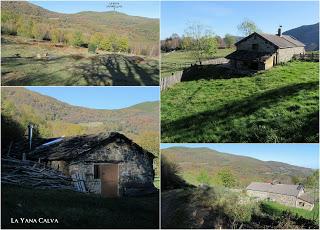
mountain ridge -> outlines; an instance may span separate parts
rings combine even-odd
[[[221,169],[228,169],[234,174],[241,183],[242,186],[246,186],[253,181],[268,182],[274,180],[278,180],[284,183],[293,184],[293,177],[299,177],[304,178],[312,174],[314,170],[309,168],[293,165],[286,163],[274,161],[263,161],[256,158],[220,152],[209,148],[199,148],[177,147],[171,148],[161,149],[161,154],[165,156],[169,160],[177,163],[183,174],[191,174],[195,177],[201,170],[205,170],[212,176],[216,175]]]
[[[305,49],[308,51],[314,51],[319,50],[319,22],[314,24],[308,25],[303,25],[283,32],[284,35],[289,35],[294,37],[306,45]]]
[[[15,87],[6,87],[2,89],[1,97],[2,101],[2,129],[3,133],[2,137],[3,145],[7,145],[12,141],[25,138],[27,127],[29,123],[35,124],[37,128],[37,136],[45,138],[50,138],[60,136],[73,136],[87,134],[94,134],[104,132],[120,132],[124,134],[149,150],[158,153],[159,127],[159,102],[144,102],[125,108],[113,110],[107,110],[93,109],[71,105],[48,96],[43,95],[25,88]]]
[[[159,43],[159,28],[160,22],[158,18],[150,18],[139,16],[133,16],[119,12],[105,11],[101,12],[95,11],[84,11],[76,13],[68,14],[51,11],[35,4],[24,1],[5,2],[1,4],[1,10],[9,12],[12,14],[16,14],[23,15],[28,18],[35,18],[36,21],[50,25],[56,28],[72,31],[79,31],[83,32],[85,36],[90,37],[93,33],[98,32],[106,34],[115,34],[128,37],[129,41],[133,44],[136,44],[140,42],[148,43],[150,45],[154,45]],[[87,28],[84,31],[83,28]]]

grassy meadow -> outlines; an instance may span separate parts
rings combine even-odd
[[[171,76],[171,73],[183,70],[185,66],[190,66],[191,63],[195,63],[199,61],[195,59],[195,58],[191,53],[190,51],[173,51],[175,52],[163,53],[161,55],[161,77],[164,77]],[[215,58],[224,57],[230,53],[234,52],[234,48],[227,48],[225,49],[217,49],[217,53],[211,58]]]
[[[1,215],[3,228],[114,228],[112,229],[121,228],[123,229],[128,228],[158,228],[159,220],[158,195],[139,197],[103,198],[99,195],[87,194],[72,191],[56,190],[40,190],[15,186],[2,185],[2,206],[3,210]],[[10,224],[10,218],[21,218],[19,217],[32,218],[57,218],[60,224]]]
[[[318,128],[319,122],[318,117],[319,109],[318,105],[319,63],[294,61],[251,76],[234,76],[226,75],[209,66],[207,71],[203,68],[198,74],[194,73],[196,80],[184,81],[166,90],[161,93],[161,118],[162,142],[259,142],[318,142]]]
[[[315,220],[319,225],[319,203],[316,203],[315,207],[311,211],[302,209],[300,208],[289,207],[278,203],[276,202],[269,201],[265,201],[263,202],[262,203],[262,208],[264,211],[265,212],[271,215],[281,215],[282,212],[287,211],[288,211],[294,214],[295,215],[300,216],[307,219],[311,220]]]
[[[23,85],[33,86],[42,85],[158,85],[159,79],[159,62],[157,58],[146,57],[142,56],[134,56],[123,54],[114,54],[102,51],[97,54],[89,53],[87,48],[64,46],[57,46],[49,42],[43,41],[36,41],[20,37],[12,36],[2,36],[1,43],[2,47],[1,62],[2,68],[1,72],[2,76],[2,85],[22,86]]]

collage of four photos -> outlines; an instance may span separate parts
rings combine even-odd
[[[259,229],[319,229],[319,1],[133,1],[39,0],[3,1],[1,3],[1,229]]]

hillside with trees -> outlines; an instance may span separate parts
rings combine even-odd
[[[307,185],[313,174],[314,170],[308,168],[300,167],[279,162],[269,161],[264,161],[244,156],[235,155],[227,153],[223,153],[207,148],[170,147],[172,148],[161,149],[161,154],[167,158],[168,160],[177,164],[181,172],[182,177],[188,182],[196,185],[201,184],[222,185],[226,187],[235,187],[244,188],[254,181],[261,182],[271,182],[275,180],[282,182],[280,183],[294,184],[303,183]]]
[[[171,147],[166,149],[161,150],[162,159],[161,164],[161,226],[165,229],[193,228],[198,229],[314,229],[319,229],[319,212],[318,200],[312,211],[282,205],[276,202],[256,200],[246,194],[245,190],[238,187],[237,181],[241,179],[239,175],[243,173],[238,171],[241,166],[243,172],[248,172],[248,168],[251,168],[257,176],[251,175],[247,173],[248,177],[256,179],[260,177],[263,170],[272,174],[273,170],[278,171],[286,171],[288,176],[292,173],[306,176],[304,182],[307,190],[312,188],[318,188],[319,184],[319,170],[313,170],[277,162],[264,162],[253,158],[222,153],[206,148]],[[211,183],[212,171],[206,171],[209,167],[209,165],[218,170],[214,179],[219,179],[220,183]],[[186,171],[193,171],[197,176],[197,182],[190,180],[190,177],[186,177]],[[280,179],[277,177],[271,177],[274,179]],[[318,195],[318,190],[314,192]]]
[[[315,51],[319,50],[319,23],[315,23],[317,24],[307,25],[305,25],[295,28],[289,30],[284,32],[283,34],[285,35],[289,35],[294,37],[305,44],[306,45],[305,49],[308,51]]]
[[[98,12],[88,11],[69,14],[53,12],[26,1],[4,1],[1,6],[1,28],[2,34],[1,39],[2,77],[1,84],[8,86],[31,86],[35,85],[46,86],[84,85],[97,86],[123,85],[128,86],[153,85],[159,85],[159,19],[149,18],[129,15],[115,11]],[[75,1],[73,7],[77,8]]]
[[[2,89],[2,112],[1,116],[2,124],[2,149],[6,149],[11,142],[16,142],[25,140],[27,133],[27,125],[32,122],[35,126],[35,137],[46,138],[87,134],[95,134],[95,133],[116,131],[124,134],[156,155],[158,155],[159,149],[158,145],[159,141],[159,102],[146,102],[126,108],[114,110],[91,109],[82,107],[74,106],[40,94],[24,88],[7,87]]]
[[[45,9],[26,1],[19,1],[7,2],[2,2],[1,10],[2,10],[1,18],[2,24],[1,30],[3,34],[16,35],[36,39],[50,41],[54,43],[62,43],[75,46],[95,46],[103,50],[116,52],[121,51],[125,51],[139,55],[158,56],[159,19],[154,19],[128,15],[118,12],[81,12],[73,14],[65,14],[53,12]]]

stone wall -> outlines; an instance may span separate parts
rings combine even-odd
[[[79,173],[85,180],[86,186],[89,192],[97,193],[101,193],[101,183],[100,179],[94,179],[94,165],[99,164],[108,163],[119,164],[119,192],[120,196],[127,195],[137,195],[133,193],[141,193],[154,189],[153,183],[154,177],[153,161],[147,154],[142,152],[138,149],[124,142],[120,142],[118,143],[112,142],[98,149],[81,161],[75,162],[71,162],[69,166],[69,174]]]
[[[304,47],[295,47],[293,48],[279,49],[278,52],[278,63],[286,62],[291,60],[295,54],[304,54],[305,52],[305,51]]]
[[[272,43],[266,41],[258,36],[253,36],[251,37],[237,45],[237,50],[247,50],[252,51],[252,44],[258,44],[259,46],[257,52],[267,52],[272,53],[276,52],[276,50],[275,46],[271,44]]]
[[[302,200],[298,198],[297,201],[297,207],[302,208],[308,210],[312,210],[314,206],[314,204],[312,204],[303,200]]]
[[[247,193],[249,196],[256,197],[262,200],[269,199],[288,206],[295,207],[296,207],[296,204],[297,198],[293,196],[289,196],[280,194],[264,192],[259,191],[247,190]]]

